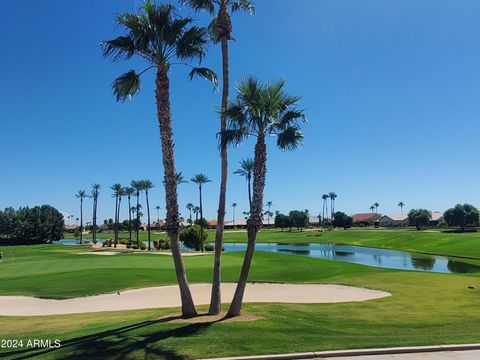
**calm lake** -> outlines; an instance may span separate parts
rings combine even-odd
[[[256,243],[256,250],[261,251],[276,252],[288,255],[292,255],[335,260],[377,267],[394,269],[422,271],[444,273],[469,273],[480,272],[480,265],[476,265],[467,263],[458,258],[411,253],[402,251],[365,247],[350,245],[341,245],[325,243],[319,244],[298,244],[268,243]],[[225,252],[243,251],[247,248],[245,243],[224,243]],[[63,239],[58,242],[67,245],[73,245],[78,244],[78,240],[70,239]],[[190,250],[183,247],[182,245],[182,250]]]

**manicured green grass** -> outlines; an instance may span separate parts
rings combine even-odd
[[[373,247],[394,249],[432,254],[480,259],[480,232],[473,232],[457,233],[451,230],[425,230],[419,231],[412,229],[353,229],[324,232],[313,230],[297,231],[283,231],[275,229],[259,231],[257,242],[312,243],[331,243],[348,244]],[[225,231],[224,242],[231,243],[246,242],[247,238],[245,231],[238,230],[234,231]],[[152,232],[152,240],[167,239],[167,234]],[[214,242],[214,231],[209,229],[207,242]],[[112,233],[101,233],[98,238],[112,238]],[[140,240],[147,240],[147,232],[140,232]],[[128,233],[122,232],[120,238],[128,238]]]
[[[64,346],[60,349],[44,350],[0,350],[6,358],[17,358],[39,354],[39,358],[94,359],[117,358],[127,359],[146,358],[159,358],[172,359],[310,351],[333,349],[478,342],[480,330],[480,313],[477,309],[480,298],[480,290],[466,288],[470,285],[480,286],[479,275],[456,275],[388,270],[334,261],[259,252],[254,255],[251,277],[252,281],[341,283],[385,290],[392,293],[391,297],[366,302],[334,304],[246,304],[243,311],[259,316],[262,320],[244,322],[199,324],[171,323],[159,318],[177,311],[168,309],[112,312],[42,317],[0,317],[0,338],[17,339],[61,339]],[[113,256],[79,255],[75,253],[86,249],[64,246],[48,245],[27,247],[15,247],[15,265],[8,256],[0,266],[0,294],[30,294],[40,296],[62,298],[111,291],[124,288],[174,283],[172,259],[166,256],[152,255],[117,255]],[[184,258],[191,282],[210,282],[212,256]],[[242,253],[229,253],[223,255],[223,281],[235,281],[242,259]]]

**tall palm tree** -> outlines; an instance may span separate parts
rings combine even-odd
[[[145,180],[141,180],[141,185],[142,189],[145,193],[146,202],[147,208],[147,221],[148,241],[148,249],[150,252],[151,248],[151,222],[150,215],[149,198],[148,193],[149,195],[149,190],[153,189],[155,186],[150,180],[146,179]]]
[[[85,191],[83,190],[79,190],[75,196],[76,198],[80,199],[80,244],[82,244],[83,238],[83,199],[87,197],[87,195]]]
[[[227,127],[227,120],[224,112],[228,105],[229,91],[229,60],[228,41],[232,40],[232,26],[230,12],[243,11],[253,14],[255,9],[252,3],[248,0],[181,0],[181,4],[189,4],[194,10],[206,10],[214,17],[209,27],[212,39],[216,43],[220,42],[222,54],[222,95],[220,125],[220,132],[225,131]],[[221,161],[221,176],[219,198],[219,202],[217,214],[217,223],[215,243],[214,268],[211,301],[209,311],[210,314],[214,315],[221,312],[221,294],[220,289],[221,275],[220,271],[221,265],[221,252],[223,240],[223,236],[226,206],[226,197],[228,170],[228,164],[227,147],[223,145],[220,149]]]
[[[277,136],[277,146],[283,150],[293,150],[301,145],[303,136],[300,130],[300,122],[305,121],[304,113],[295,107],[300,98],[296,96],[289,95],[284,91],[285,81],[280,81],[270,84],[261,84],[255,77],[246,77],[238,86],[238,94],[235,100],[230,102],[225,113],[229,122],[229,128],[222,133],[222,144],[238,144],[250,136],[256,137],[254,156],[253,187],[252,205],[247,225],[248,242],[238,284],[227,316],[239,316],[254,250],[257,233],[262,224],[263,195],[265,186],[267,150],[266,137],[272,135]]]
[[[112,196],[115,197],[115,202],[114,233],[114,245],[115,249],[117,247],[118,239],[118,223],[119,215],[118,217],[120,205],[119,204],[119,199],[123,190],[122,184],[118,183],[114,183],[110,188],[113,192]]]
[[[143,59],[148,63],[148,67],[139,73],[132,70],[118,77],[112,86],[118,101],[124,101],[137,94],[140,88],[140,80],[143,73],[150,69],[156,69],[156,98],[157,112],[162,148],[162,157],[165,177],[166,215],[166,223],[167,231],[170,237],[173,259],[182,302],[182,315],[187,316],[193,316],[197,314],[190,291],[179,244],[179,214],[174,156],[174,147],[170,103],[170,87],[169,70],[175,65],[188,65],[189,61],[202,60],[206,52],[206,45],[208,41],[208,29],[192,25],[192,19],[188,17],[182,18],[175,15],[175,9],[173,5],[156,5],[152,0],[147,0],[140,8],[139,13],[127,13],[117,15],[117,21],[125,30],[127,34],[102,43],[103,56],[118,60],[129,59],[135,55]],[[218,79],[212,70],[205,68],[191,68],[190,77],[201,76],[210,80],[216,85]]]
[[[271,201],[267,201],[266,205],[267,207],[267,211],[266,213],[268,221],[267,219],[268,230],[269,228],[270,230],[270,219],[273,214],[271,211],[271,206],[272,208],[273,202]]]
[[[327,200],[329,199],[329,195],[327,194],[323,194],[322,196],[323,202],[322,210],[322,214],[323,224],[325,228],[325,216],[327,212]]]
[[[254,160],[250,158],[246,158],[248,159],[243,159],[239,162],[240,164],[240,168],[235,171],[234,174],[237,174],[246,178],[248,190],[249,206],[250,210],[252,206],[251,185],[251,181],[254,168]]]
[[[375,211],[378,215],[378,207],[380,206],[379,203],[375,202],[373,205],[375,209]]]
[[[398,205],[401,209],[401,214],[403,214],[403,208],[405,205],[405,203],[403,202],[399,202]]]
[[[331,205],[331,219],[333,219],[335,210],[335,201],[337,197],[337,194],[335,192],[331,192],[328,194],[330,199]]]
[[[91,193],[91,197],[93,200],[93,209],[92,224],[93,228],[92,233],[92,240],[94,244],[98,241],[96,240],[97,226],[97,212],[98,198],[100,191],[101,185],[99,184],[93,184],[92,187]]]
[[[124,191],[128,201],[129,219],[129,244],[131,247],[132,243],[132,213],[131,200],[131,196],[135,194],[135,189],[134,189],[131,187],[126,187]]]
[[[192,218],[192,210],[194,209],[194,205],[192,203],[188,203],[186,206],[187,210],[189,210],[189,216],[190,224],[192,224],[193,223]]]
[[[136,218],[135,229],[136,235],[136,239],[137,247],[140,247],[139,235],[140,223],[140,213],[138,210],[140,207],[140,196],[142,189],[142,184],[140,180],[132,180],[131,182],[131,186],[134,190],[135,191],[134,195],[136,198],[136,212],[135,210]]]
[[[235,226],[235,213],[237,205],[238,204],[234,202],[234,204],[233,202],[231,206],[233,209],[233,216],[232,223],[233,221],[233,226]]]

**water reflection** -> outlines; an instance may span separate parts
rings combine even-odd
[[[436,259],[434,258],[424,257],[426,258],[411,258],[411,262],[413,267],[418,270],[431,271],[435,265]]]
[[[460,259],[456,259],[439,256],[433,256],[386,249],[363,247],[350,245],[322,244],[302,244],[256,243],[256,249],[260,251],[279,252],[286,254],[336,260],[378,267],[397,269],[435,272],[444,273],[467,273],[480,272],[480,265],[471,264],[464,262]],[[246,243],[228,243],[224,245],[225,251],[244,251],[246,247]]]

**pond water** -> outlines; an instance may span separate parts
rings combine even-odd
[[[283,254],[335,260],[377,267],[406,270],[411,270],[442,273],[471,273],[480,272],[480,265],[470,264],[464,261],[460,258],[452,258],[440,256],[412,253],[402,251],[349,245],[340,245],[327,243],[297,244],[271,243],[257,243],[255,249],[259,251],[277,252]],[[245,251],[246,247],[246,243],[224,243],[224,249],[226,252]],[[57,242],[66,245],[77,245],[80,241],[76,239],[64,239]],[[191,251],[182,245],[180,249]],[[103,242],[103,239],[98,239],[99,244]],[[90,241],[90,239],[84,239],[84,241]]]
[[[347,245],[341,245],[324,243],[320,244],[298,244],[266,243],[257,243],[255,248],[260,251],[277,252],[285,254],[343,261],[352,263],[385,268],[434,272],[443,273],[469,273],[480,272],[480,265],[476,265],[467,263],[458,258],[450,258],[446,257],[412,253],[394,250]],[[226,243],[224,246],[226,252],[239,251],[243,251],[247,248],[245,243]]]

